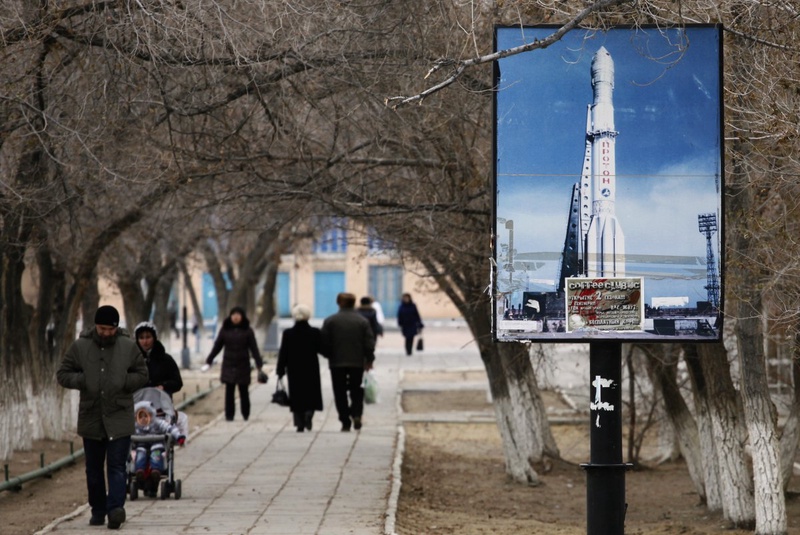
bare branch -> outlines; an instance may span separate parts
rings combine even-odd
[[[415,95],[387,97],[384,103],[393,109],[415,102],[421,104],[426,97],[442,90],[457,81],[468,68],[492,62],[500,59],[536,49],[543,49],[558,41],[568,32],[575,28],[585,19],[601,9],[635,1],[636,0],[599,0],[583,10],[572,19],[560,27],[549,37],[509,49],[498,51],[494,53],[465,60],[456,60],[449,58],[444,58],[437,61],[424,77],[426,79],[441,69],[455,65],[453,72],[445,79],[431,87]]]

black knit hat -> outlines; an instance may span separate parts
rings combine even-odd
[[[97,309],[94,320],[95,325],[111,326],[116,327],[119,325],[119,320],[120,318],[117,309],[109,305],[104,305]]]

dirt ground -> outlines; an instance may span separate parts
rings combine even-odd
[[[396,526],[397,535],[446,534],[473,535],[535,533],[539,535],[581,535],[586,533],[586,502],[585,475],[577,464],[588,461],[589,450],[588,425],[555,425],[553,431],[565,461],[554,465],[551,471],[541,475],[542,484],[534,488],[512,483],[505,474],[500,439],[491,417],[469,422],[406,422],[406,445]],[[626,478],[626,497],[628,504],[625,533],[632,535],[706,535],[713,534],[744,535],[752,532],[729,529],[719,515],[709,513],[700,503],[683,464],[679,462],[628,472]],[[0,493],[0,531],[4,535],[30,535],[85,503],[85,484],[82,459],[76,465],[59,471],[50,479],[41,479],[24,484],[21,491]],[[492,415],[484,390],[446,390],[433,392],[406,392],[402,407],[406,413],[421,415],[433,405],[440,413]],[[69,453],[69,444],[44,441],[36,444],[32,452],[18,452],[9,466],[11,477],[38,468],[40,452],[44,452],[47,464]],[[222,393],[218,388],[212,395],[187,409],[193,431],[219,416],[222,409]],[[792,492],[787,502],[791,535],[800,535],[800,479],[790,485]],[[471,380],[475,378],[459,374],[438,374],[425,380]],[[545,403],[549,408],[562,409],[558,396],[545,392]],[[187,381],[189,396],[196,387]],[[76,438],[75,449],[81,448]]]
[[[577,535],[586,533],[586,496],[585,475],[579,465],[589,459],[588,424],[554,425],[553,431],[564,461],[555,464],[550,472],[541,475],[542,484],[534,488],[512,483],[505,473],[500,439],[495,423],[416,422],[405,423],[406,443],[396,529],[398,535],[439,534],[480,535],[509,535],[523,533],[542,535]],[[628,505],[625,528],[626,534],[693,535],[721,534],[742,535],[753,532],[730,529],[719,515],[710,513],[698,500],[683,462],[675,462],[640,469],[626,473],[626,498]],[[404,413],[423,413],[434,405],[438,414],[448,411],[475,414],[479,411],[492,412],[484,391],[444,391],[431,392],[406,392],[403,399]],[[790,534],[800,534],[800,481],[795,477],[787,501]],[[559,404],[557,396],[547,392],[543,399],[549,408]]]

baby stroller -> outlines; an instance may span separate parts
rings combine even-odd
[[[127,477],[129,496],[131,500],[137,500],[140,489],[140,482],[137,480],[135,462],[137,447],[143,445],[164,444],[164,470],[161,474],[159,481],[160,499],[166,499],[172,494],[176,500],[181,498],[181,480],[174,479],[174,453],[176,441],[175,437],[169,433],[161,433],[149,435],[134,434],[131,438],[132,451],[127,464]],[[143,401],[150,402],[155,410],[158,417],[171,424],[175,424],[177,420],[177,413],[168,394],[162,390],[156,388],[146,387],[134,393],[134,404]]]

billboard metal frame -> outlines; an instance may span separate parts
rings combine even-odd
[[[548,47],[505,57],[495,62],[493,112],[493,197],[492,329],[495,341],[575,342],[602,341],[683,342],[715,342],[721,340],[723,309],[723,213],[724,141],[722,27],[714,24],[664,28],[653,26],[617,26],[605,31],[574,29]],[[598,282],[630,278],[643,280],[639,301],[618,304],[642,312],[642,328],[606,329],[602,325],[614,325],[607,309],[599,322],[569,325],[567,286],[571,278]],[[494,38],[495,52],[542,39],[555,32],[557,26],[496,26]],[[609,305],[602,295],[597,301]]]

